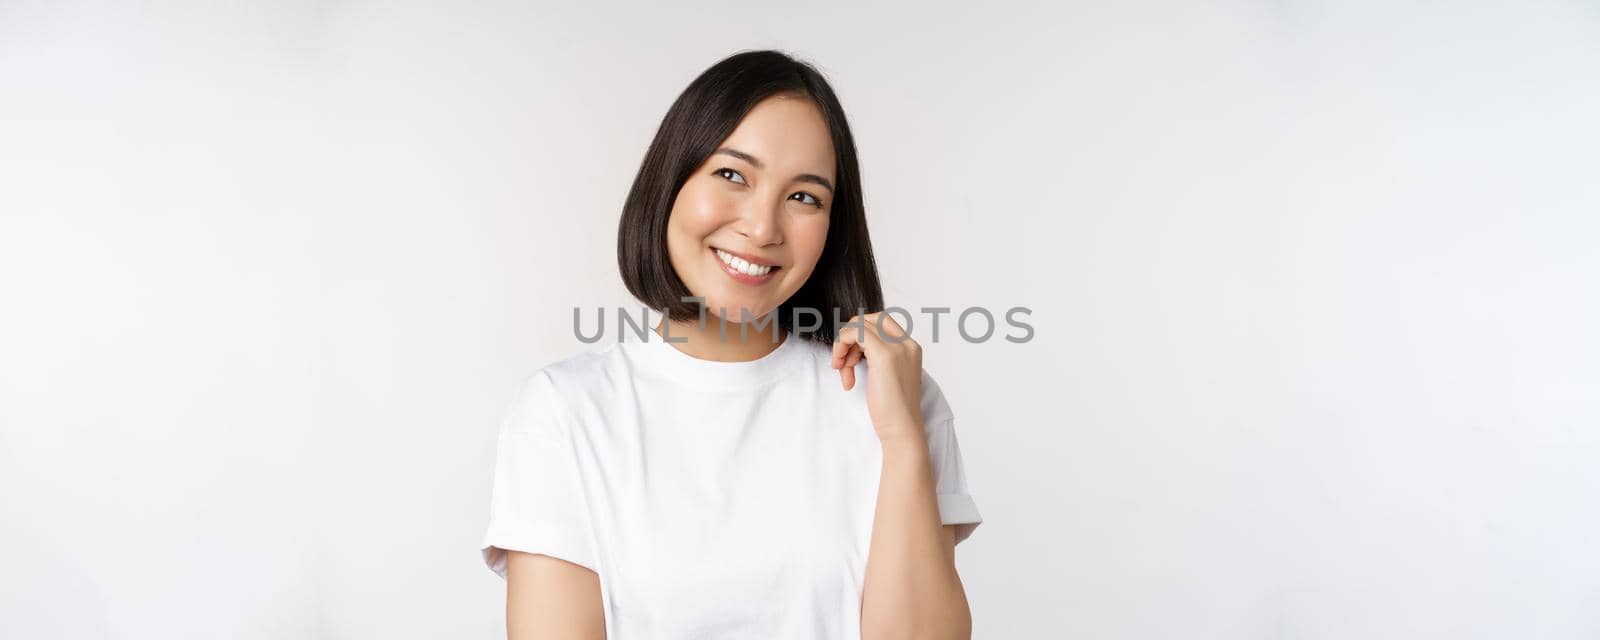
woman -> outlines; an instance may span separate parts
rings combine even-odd
[[[736,639],[970,638],[970,614],[954,561],[954,547],[982,521],[967,487],[949,405],[921,366],[920,347],[891,316],[872,313],[884,307],[865,222],[854,142],[837,97],[817,70],[776,51],[739,52],[704,71],[673,103],[646,154],[622,213],[617,254],[629,292],[662,315],[654,330],[622,334],[622,343],[543,367],[526,380],[501,427],[484,560],[508,581],[507,626],[511,638]]]

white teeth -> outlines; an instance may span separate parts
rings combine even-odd
[[[770,273],[772,266],[756,265],[717,248],[716,253],[719,258],[735,270],[743,274],[760,277]]]

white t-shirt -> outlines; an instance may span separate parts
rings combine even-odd
[[[488,527],[482,546],[483,560],[503,578],[506,549],[549,555],[587,567],[598,573],[608,639],[859,639],[861,597],[881,468],[881,446],[866,411],[866,363],[857,364],[857,386],[844,392],[827,347],[791,334],[776,350],[753,362],[717,362],[690,357],[652,332],[643,338],[624,331],[623,342],[543,367],[525,380],[500,427]],[[937,384],[923,371],[921,401],[942,523],[958,524],[957,541],[966,539],[982,520],[968,489],[950,409]]]

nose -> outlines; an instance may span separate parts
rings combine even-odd
[[[782,210],[780,205],[768,205],[753,199],[742,211],[734,229],[738,233],[747,238],[754,246],[768,246],[782,243],[783,239],[781,220]]]

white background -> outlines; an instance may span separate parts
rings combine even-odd
[[[890,303],[904,306],[1030,306],[1037,339],[1025,345],[940,340],[926,361],[952,400],[972,490],[987,521],[957,553],[980,638],[1600,638],[1600,629],[1600,10],[1592,3],[1110,2],[1046,8],[834,4],[516,7],[342,2],[90,3],[0,1],[0,638],[491,638],[503,633],[503,582],[480,563],[496,424],[518,380],[539,365],[589,349],[571,336],[571,308],[626,304],[614,258],[616,216],[643,152],[671,100],[703,68],[738,49],[779,47],[815,62],[833,79],[858,136],[872,230]]]

